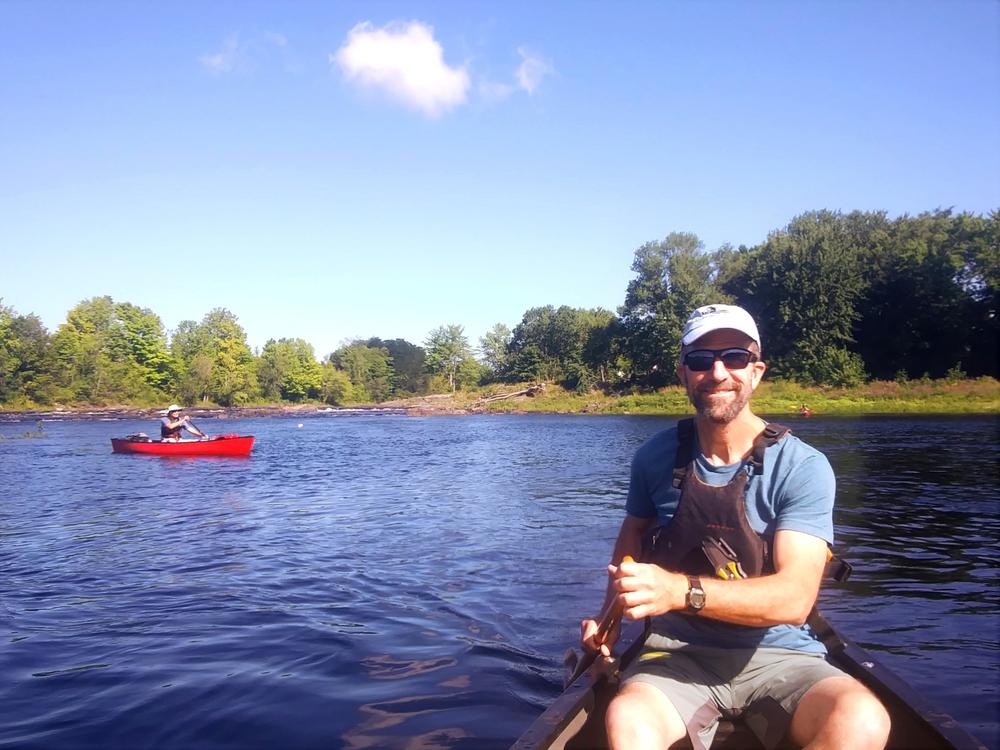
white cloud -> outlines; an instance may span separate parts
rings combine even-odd
[[[430,117],[436,117],[448,110],[465,102],[470,84],[468,72],[463,68],[451,68],[444,62],[442,47],[434,38],[432,28],[416,20],[408,23],[394,22],[382,28],[375,28],[368,22],[360,23],[350,31],[344,45],[330,59],[331,64],[336,63],[347,78],[366,88],[380,90],[399,102],[419,110]]]
[[[292,66],[287,59],[288,40],[283,34],[274,32],[265,32],[257,37],[243,40],[238,33],[229,34],[223,41],[222,49],[214,54],[206,54],[200,58],[201,65],[214,74],[221,75],[232,73],[252,71],[260,64],[266,65],[286,57],[284,67],[289,70]]]
[[[219,74],[223,74],[231,72],[235,69],[239,58],[240,46],[238,34],[231,34],[224,40],[222,50],[215,54],[205,55],[200,58],[200,61],[204,67],[213,73]]]
[[[522,56],[522,61],[516,72],[516,78],[519,86],[529,94],[533,95],[540,85],[543,78],[554,73],[554,69],[548,61],[519,47],[518,52]]]
[[[487,104],[492,104],[500,102],[510,97],[516,91],[516,87],[510,84],[487,81],[483,81],[478,84],[478,90],[480,98]]]

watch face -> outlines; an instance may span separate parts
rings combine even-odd
[[[701,610],[705,604],[705,593],[701,586],[700,581],[694,577],[689,580],[689,589],[687,593],[686,600],[687,607],[691,610],[696,611]]]

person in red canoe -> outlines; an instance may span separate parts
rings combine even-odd
[[[190,422],[190,418],[187,414],[182,416],[183,407],[173,404],[168,407],[166,416],[161,419],[161,440],[171,442],[175,442],[180,441],[183,429],[199,438],[208,438],[205,434]]]

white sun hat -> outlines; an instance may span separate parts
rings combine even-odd
[[[750,337],[760,348],[761,344],[758,329],[751,315],[741,307],[725,304],[714,304],[701,307],[695,310],[686,322],[682,333],[681,342],[683,346],[688,346],[705,335],[716,330],[727,329],[736,330]]]

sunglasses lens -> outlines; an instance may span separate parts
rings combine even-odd
[[[729,350],[722,353],[721,358],[726,368],[731,369],[743,369],[749,364],[751,355],[749,352],[742,350]]]
[[[712,352],[692,352],[687,355],[685,362],[690,371],[701,372],[710,370],[713,366],[715,358]]]

